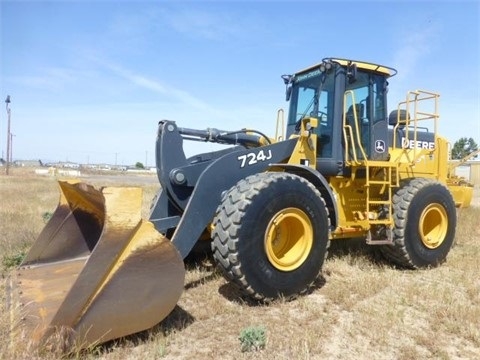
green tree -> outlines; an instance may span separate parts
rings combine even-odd
[[[452,155],[452,159],[461,159],[473,152],[478,150],[478,146],[474,140],[473,138],[462,137],[454,143],[452,150],[451,157]]]
[[[143,169],[145,168],[143,164],[144,163],[138,162],[136,162],[135,167],[135,168],[139,169]]]

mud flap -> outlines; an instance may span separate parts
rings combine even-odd
[[[100,190],[80,182],[59,182],[61,193],[59,205],[18,269],[11,275],[7,295],[12,318],[12,337],[15,341],[30,342],[36,346],[55,341],[79,348],[83,348],[150,328],[166,317],[174,308],[183,290],[185,271],[182,259],[176,249],[169,240],[155,230],[153,224],[141,219],[142,190],[138,188],[107,187]]]

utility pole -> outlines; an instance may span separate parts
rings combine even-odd
[[[13,137],[17,136],[16,135],[12,133],[10,133],[10,164],[13,164]]]
[[[10,133],[11,115],[10,116],[11,112],[9,105],[11,103],[10,96],[11,95],[7,95],[7,97],[5,101],[6,105],[7,117],[7,145],[6,166],[6,170],[5,171],[6,175],[9,175],[10,157],[10,147],[11,137]]]

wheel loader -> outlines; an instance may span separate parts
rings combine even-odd
[[[245,294],[258,301],[268,301],[281,297],[289,299],[308,292],[320,272],[331,240],[363,237],[367,244],[378,246],[382,253],[397,266],[414,269],[434,267],[444,262],[454,242],[456,223],[456,208],[469,206],[472,196],[472,185],[452,179],[449,174],[449,142],[438,134],[438,94],[421,90],[408,92],[404,101],[387,114],[388,79],[396,74],[396,69],[367,62],[336,58],[325,58],[320,63],[291,75],[283,75],[289,109],[284,127],[283,111],[279,111],[275,138],[251,129],[227,131],[211,128],[203,130],[182,127],[174,121],[164,120],[159,122],[156,144],[156,169],[161,188],[153,203],[149,220],[141,219],[141,188],[107,187],[99,189],[78,181],[59,181],[61,195],[58,207],[19,267],[9,278],[8,300],[12,316],[12,333],[15,339],[41,345],[61,340],[67,346],[86,347],[147,329],[158,323],[170,313],[182,294],[185,270],[183,261],[195,246],[209,241],[214,260],[226,278]],[[226,145],[218,150],[187,157],[183,148],[184,141],[212,142]]]

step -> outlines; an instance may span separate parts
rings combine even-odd
[[[379,220],[369,220],[369,223],[372,225],[388,225],[393,224],[393,220],[389,219],[383,219]]]
[[[370,184],[372,184],[376,185],[374,184],[383,185],[388,185],[392,183],[388,180],[381,181],[379,180],[371,180],[367,182]]]
[[[369,245],[393,245],[393,233],[392,229],[387,229],[387,238],[377,239],[373,239],[371,235],[371,231],[368,231],[366,239],[366,243]]]
[[[388,200],[369,200],[368,203],[371,204],[388,205],[392,202]]]
[[[367,239],[366,243],[369,245],[394,245],[393,240],[385,239],[374,239],[376,240],[371,239],[369,240]]]

